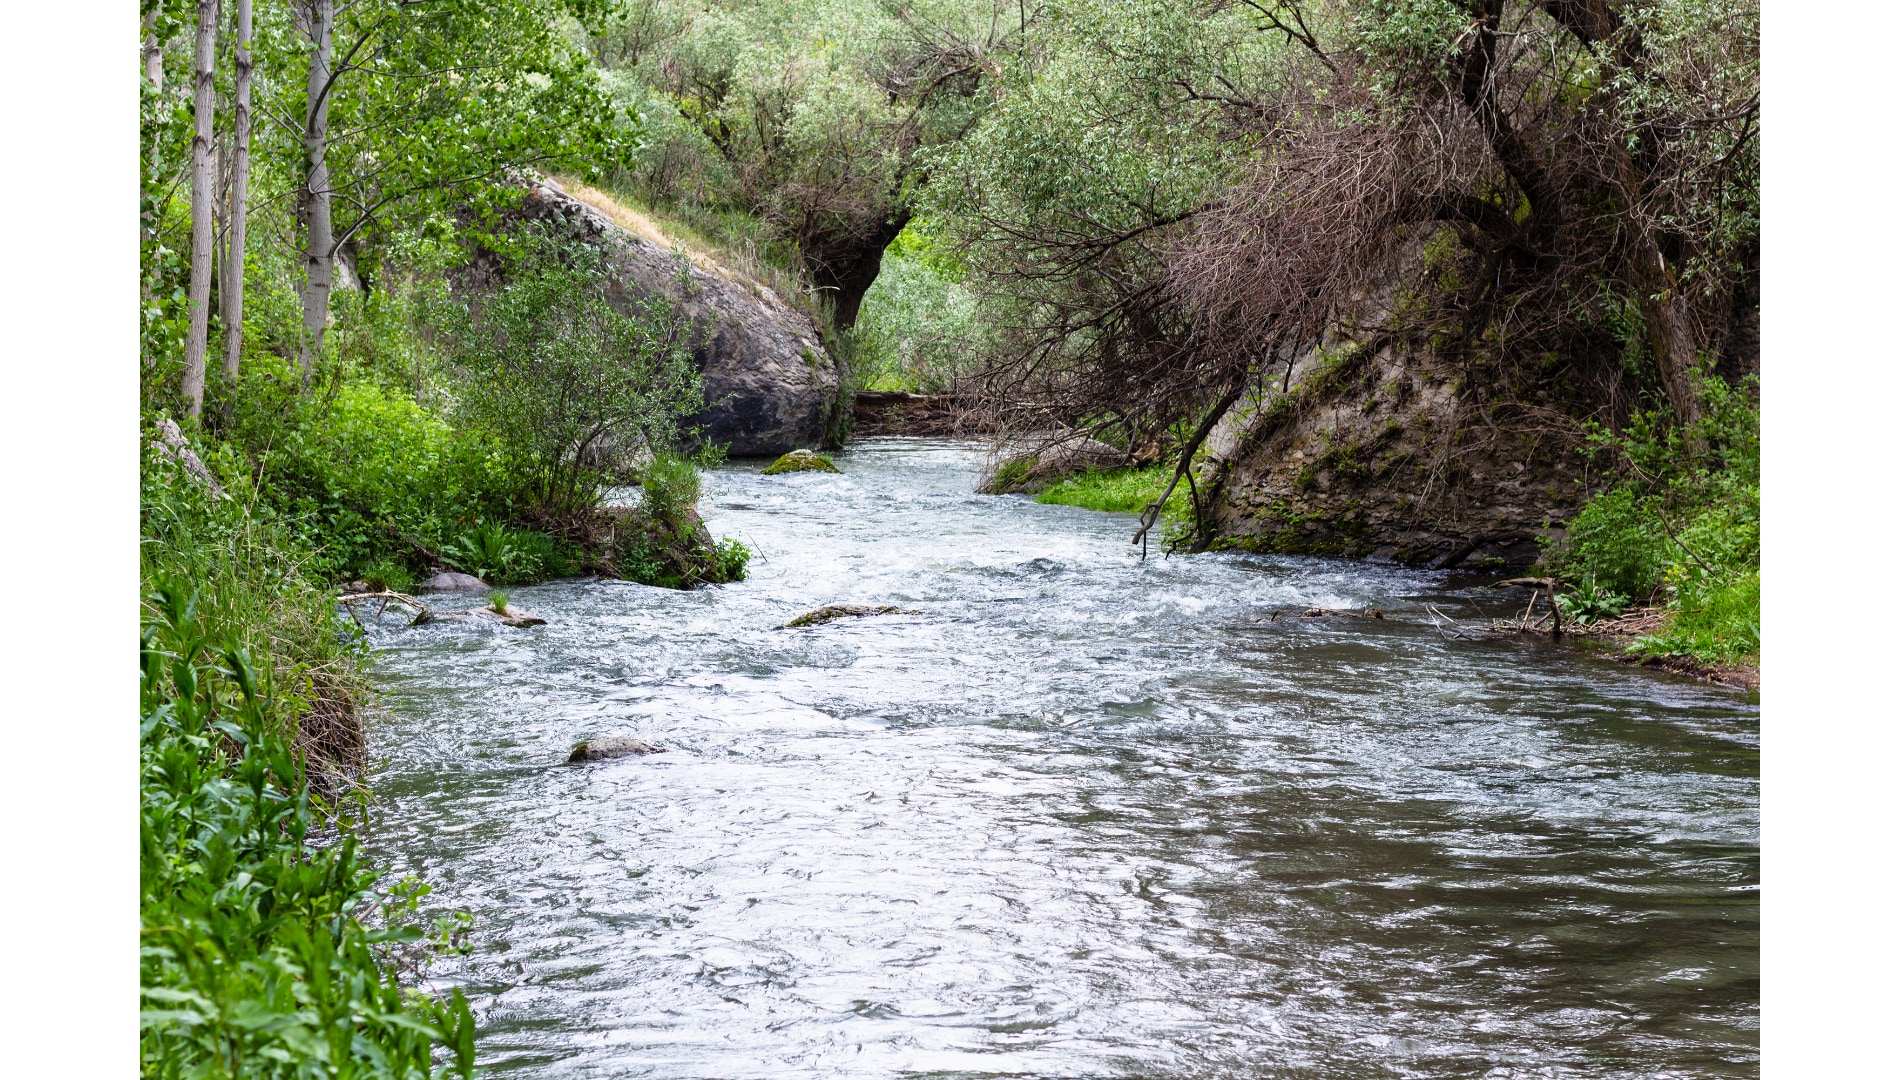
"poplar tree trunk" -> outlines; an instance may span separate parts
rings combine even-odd
[[[155,89],[163,91],[163,55],[162,46],[156,35],[156,24],[158,12],[156,7],[145,15],[142,24],[144,35],[142,43],[145,78],[153,84]]]
[[[217,0],[198,0],[194,87],[194,134],[191,147],[191,266],[189,288],[190,319],[186,345],[182,390],[189,416],[197,419],[202,411],[209,324],[213,243],[213,183],[211,153],[213,143],[215,43],[218,9]]]
[[[335,252],[331,215],[331,191],[326,159],[334,16],[334,0],[311,0],[300,6],[301,21],[312,45],[306,91],[306,120],[303,134],[306,174],[302,195],[302,210],[306,231],[305,258],[306,280],[303,295],[303,331],[298,362],[307,377],[315,357],[320,354],[327,321]]]
[[[250,99],[252,75],[251,43],[252,25],[252,0],[237,0],[235,53],[234,136],[232,153],[228,245],[225,276],[221,293],[225,333],[222,375],[228,385],[238,380],[243,328],[249,151],[251,139]]]

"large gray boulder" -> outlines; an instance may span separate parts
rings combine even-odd
[[[630,298],[662,294],[695,326],[694,361],[700,372],[709,408],[693,420],[707,443],[725,446],[734,457],[775,457],[800,447],[835,445],[834,435],[851,403],[842,393],[843,366],[823,348],[818,327],[808,315],[787,305],[771,288],[723,267],[709,269],[687,256],[620,226],[599,209],[570,195],[554,180],[531,180],[521,213],[528,219],[552,222],[576,238],[608,249],[618,269],[613,291]]]

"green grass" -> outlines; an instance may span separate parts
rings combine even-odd
[[[1646,655],[1686,655],[1711,663],[1759,663],[1760,646],[1760,572],[1756,569],[1707,587],[1679,586],[1666,623],[1656,634],[1640,638],[1633,644],[1633,650]]]
[[[1156,464],[1146,467],[1087,471],[1055,483],[1035,496],[1038,503],[1067,505],[1108,512],[1138,513],[1161,496],[1174,470],[1173,464]],[[1183,482],[1176,487],[1164,509],[1163,519],[1172,521],[1185,520],[1189,513],[1188,486]]]

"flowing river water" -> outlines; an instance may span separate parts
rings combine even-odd
[[[1506,610],[1477,577],[1238,553],[1137,560],[1130,517],[972,494],[980,458],[959,444],[886,438],[838,455],[844,473],[763,477],[752,462],[708,472],[701,506],[715,534],[740,537],[758,550],[745,583],[684,593],[614,583],[560,582],[514,591],[512,603],[550,619],[531,631],[463,624],[374,633],[386,710],[371,729],[376,805],[366,840],[383,865],[434,883],[430,905],[474,914],[474,952],[431,975],[467,990],[481,1020],[480,1059],[496,1077],[1700,1077],[1757,1075],[1758,712],[1750,696],[1528,640],[1447,640],[1431,627],[1425,604],[1472,616]],[[561,764],[576,740],[634,735],[666,753],[576,766]],[[792,617],[828,603],[892,604],[925,612],[781,629]],[[1265,619],[1307,606],[1384,609],[1389,618]]]

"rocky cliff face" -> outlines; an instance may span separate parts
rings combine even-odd
[[[631,298],[664,293],[677,311],[693,322],[698,342],[694,356],[710,407],[694,421],[706,442],[726,446],[732,457],[777,456],[797,448],[833,445],[850,408],[843,365],[824,350],[818,329],[809,316],[790,307],[770,289],[736,274],[705,269],[647,238],[622,228],[598,209],[571,196],[552,180],[538,179],[530,183],[521,213],[529,219],[552,222],[578,239],[609,249],[619,270],[614,288]]]
[[[1581,453],[1581,420],[1602,406],[1588,359],[1550,357],[1545,370],[1525,372],[1521,361],[1507,369],[1483,347],[1439,351],[1428,334],[1394,331],[1407,320],[1394,314],[1418,307],[1423,286],[1421,242],[1399,253],[1386,289],[1364,298],[1349,324],[1295,364],[1292,372],[1233,408],[1212,436],[1198,479],[1210,510],[1216,546],[1353,557],[1434,568],[1522,566],[1540,557],[1539,538],[1557,536],[1587,496],[1589,476]]]
[[[1541,423],[1533,410],[1492,408],[1483,416],[1459,386],[1459,376],[1391,345],[1353,345],[1333,357],[1315,356],[1294,373],[1289,393],[1275,391],[1237,407],[1210,443],[1210,461],[1203,471],[1220,546],[1284,552],[1336,555],[1431,567],[1518,566],[1537,561],[1539,536],[1553,536],[1582,503],[1585,477],[1576,439]]]

